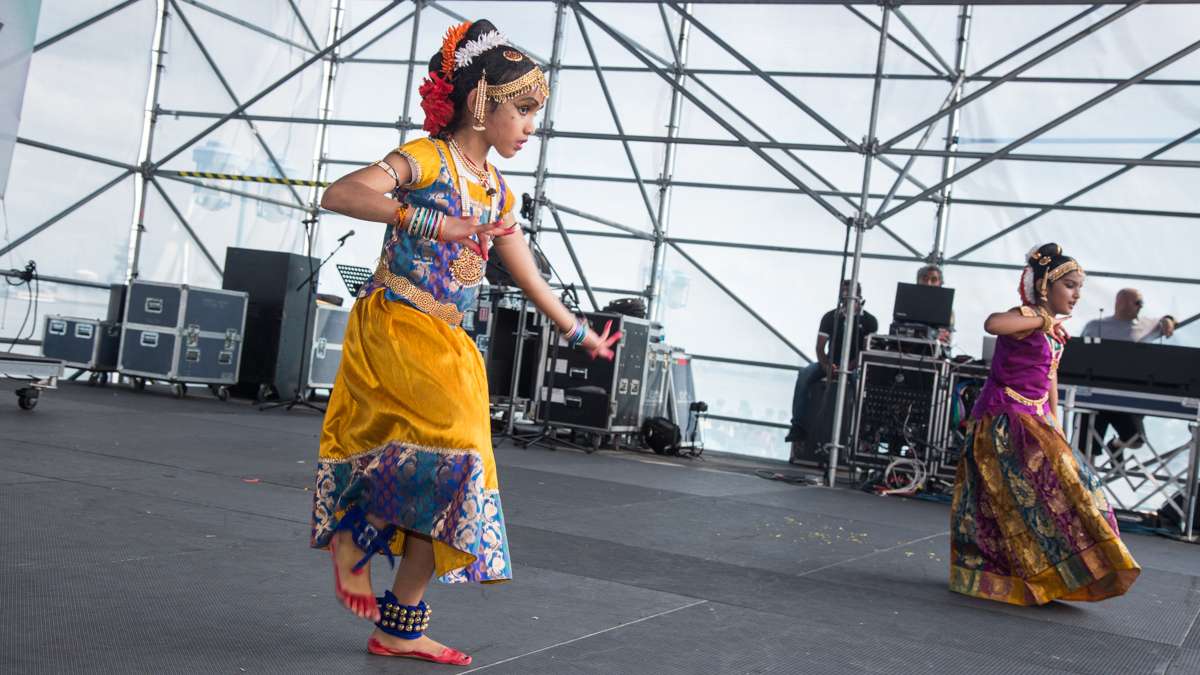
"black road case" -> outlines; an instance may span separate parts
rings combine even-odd
[[[100,372],[111,372],[117,369],[120,340],[121,324],[107,321],[55,315],[45,317],[42,350],[44,356],[61,360],[65,366]]]
[[[119,355],[118,369],[121,374],[137,378],[135,384],[147,379],[163,380],[175,383],[201,383],[224,386],[236,383],[240,364],[248,294],[243,292],[134,280],[128,289]]]
[[[596,312],[585,314],[593,331],[601,331],[606,321],[612,321],[612,332],[621,331],[623,336],[614,347],[614,360],[592,359],[583,349],[570,349],[556,330],[549,338],[558,342],[557,350],[552,342],[546,350],[545,366],[541,374],[539,415],[558,426],[610,433],[635,432],[640,430],[647,374],[650,321],[614,313]]]

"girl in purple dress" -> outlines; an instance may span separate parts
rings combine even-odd
[[[972,413],[967,441],[958,467],[951,516],[951,591],[1019,605],[1040,605],[1055,600],[1096,601],[1124,594],[1141,572],[1120,538],[1116,521],[1096,476],[1073,452],[1057,418],[1057,368],[1067,336],[1062,325],[1079,299],[1085,273],[1075,260],[1064,255],[1058,244],[1046,244],[1030,252],[1020,283],[1021,307],[988,316],[984,330],[998,337],[990,374]]]

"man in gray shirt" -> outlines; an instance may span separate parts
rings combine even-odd
[[[1176,323],[1174,318],[1168,315],[1158,319],[1139,317],[1144,301],[1142,294],[1134,288],[1124,288],[1117,293],[1115,304],[1115,310],[1112,316],[1088,321],[1080,337],[1139,342],[1148,342],[1161,338],[1168,338],[1173,335]],[[1108,442],[1107,448],[1114,464],[1123,462],[1125,448],[1140,448],[1144,442],[1143,416],[1118,411],[1102,411],[1094,414],[1095,433],[1102,439],[1111,425],[1115,430],[1118,436]],[[1083,447],[1089,455],[1093,454],[1093,440],[1090,434],[1086,437]],[[1091,415],[1081,415],[1082,428],[1086,429]]]
[[[1138,316],[1144,304],[1143,296],[1137,289],[1125,288],[1118,292],[1115,303],[1115,310],[1112,316],[1088,321],[1080,336],[1105,339],[1140,342],[1149,342],[1161,337],[1170,338],[1174,333],[1176,321],[1172,316],[1168,315],[1156,320]]]

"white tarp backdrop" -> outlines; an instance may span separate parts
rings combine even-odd
[[[41,4],[41,0],[23,0],[18,2],[9,2],[0,7],[0,201],[4,198],[13,151],[15,146],[30,60],[34,44]]]
[[[977,264],[1018,264],[1033,244],[1058,240],[1093,273],[1070,329],[1077,334],[1088,319],[1110,312],[1117,289],[1136,286],[1146,295],[1145,314],[1190,317],[1199,312],[1197,168],[1165,161],[1200,161],[1197,136],[1154,156],[1158,164],[1133,168],[984,245],[973,246],[1123,167],[1118,163],[1042,161],[1050,156],[1141,158],[1200,128],[1200,57],[1193,51],[1014,150],[1034,157],[993,161],[955,183],[945,248],[947,285],[956,288],[957,351],[978,354],[985,315],[1015,304],[1017,272]],[[692,101],[684,100],[680,138],[718,140],[724,145],[679,144],[668,230],[682,250],[810,357],[820,316],[834,304],[847,228]],[[33,55],[20,138],[116,161],[116,166],[23,143],[16,147],[1,250],[117,176],[137,158],[158,0],[47,0],[38,29],[41,41],[119,4],[129,5]],[[959,171],[1194,43],[1200,34],[1200,6],[1148,4],[1129,11],[1124,6],[975,6],[967,45],[966,96],[1078,33],[1097,29],[962,108]],[[597,55],[640,175],[653,182],[662,172],[672,88],[605,29],[622,34],[654,53],[653,64],[670,63],[681,16],[671,5],[585,2],[566,10],[554,137],[548,141],[546,196],[555,203],[650,233],[653,228],[592,65],[581,24]],[[327,43],[331,0],[170,0],[165,59],[151,158],[156,162],[301,65]],[[710,420],[709,448],[782,458],[796,366],[805,362],[680,253],[668,248],[663,288],[668,341],[699,355],[781,364],[785,368],[696,361],[698,393],[716,415],[745,421]],[[879,6],[694,4],[696,20],[856,144],[866,135],[879,39]],[[763,152],[844,214],[853,215],[862,183],[863,157],[700,29],[692,29],[687,59],[689,93],[750,140],[804,144],[791,152],[772,146]],[[326,171],[331,178],[381,157],[399,142],[415,4],[403,2],[343,44],[332,93]],[[265,144],[289,178],[312,178],[323,68],[320,59],[247,108],[251,120],[231,119],[180,150],[157,169],[279,176]],[[937,111],[951,89],[960,7],[901,5],[905,22],[892,15],[876,135],[886,141]],[[302,251],[305,188],[212,181],[208,183],[271,199],[267,203],[158,175],[157,182],[219,264],[229,245]],[[128,259],[135,177],[129,176],[2,256],[3,269],[36,259],[42,274],[101,284],[123,281]],[[888,324],[896,282],[909,281],[934,247],[936,203],[926,198],[886,219],[886,227],[867,230],[862,281],[867,309]],[[423,2],[415,60],[425,63],[456,14],[491,19],[514,41],[546,60],[552,52],[556,5],[550,2]],[[139,272],[144,279],[218,286],[221,278],[156,189],[149,190]],[[604,225],[565,212],[561,214],[592,286],[641,292],[649,281],[653,248]],[[359,232],[331,262],[371,266],[384,229],[322,213],[315,252],[322,257],[349,228]],[[102,315],[107,295],[98,288],[42,283],[40,313]],[[919,157],[889,209],[941,181],[942,158]],[[531,143],[517,158],[501,163],[516,194],[533,191],[539,144]],[[543,211],[541,243],[566,281],[578,280],[549,212]],[[13,336],[25,310],[27,291],[2,287],[0,336]],[[389,5],[379,0],[345,0],[344,33]],[[897,173],[876,161],[871,175],[869,212],[877,212]],[[1077,20],[979,75],[980,70],[1074,16]],[[1200,328],[1193,322],[1170,342],[1200,346]],[[923,149],[944,150],[947,132],[942,118]],[[326,273],[320,291],[347,295],[336,273]],[[1153,429],[1165,443],[1186,433],[1179,424]],[[425,69],[417,66],[410,117],[422,122],[415,92]],[[895,144],[899,152],[917,148],[920,131]],[[628,293],[598,292],[601,303]],[[908,156],[886,154],[898,168]]]

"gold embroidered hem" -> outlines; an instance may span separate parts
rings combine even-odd
[[[979,598],[1023,606],[1044,605],[1054,600],[1095,602],[1122,595],[1131,587],[1141,571],[1120,540],[1115,539],[1100,543],[1028,579],[981,570],[951,565],[949,586],[951,591]]]
[[[1139,576],[1140,568],[1122,542],[1115,516],[1103,493],[1103,485],[1086,464],[1081,464],[1059,431],[1037,416],[1021,413],[982,416],[972,422],[958,466],[951,510],[949,590],[972,596],[1019,605],[1041,605],[1055,600],[1096,601],[1124,594]]]
[[[438,302],[432,294],[418,287],[406,278],[397,275],[388,270],[385,262],[380,260],[373,277],[376,282],[409,301],[420,310],[443,321],[452,326],[458,326],[463,321],[463,315],[454,304]]]

